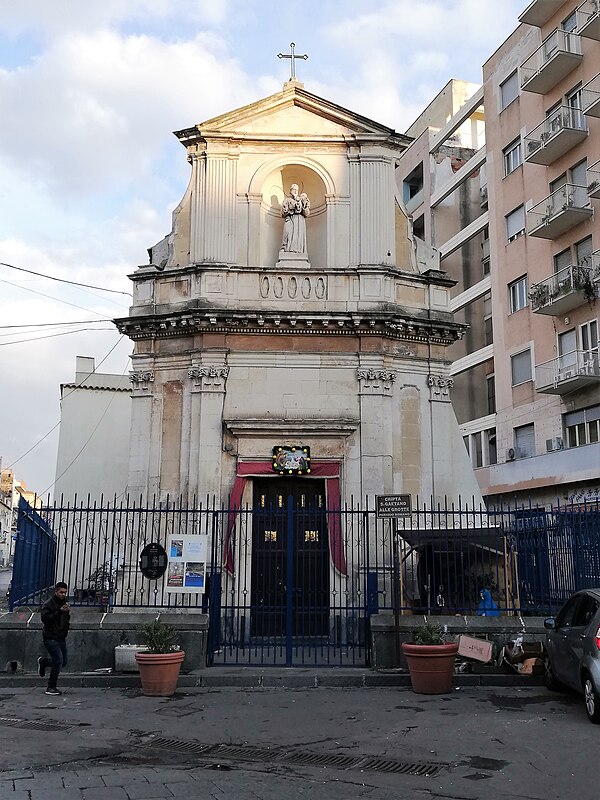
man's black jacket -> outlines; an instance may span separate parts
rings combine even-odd
[[[42,606],[41,615],[41,619],[43,626],[43,639],[65,639],[69,630],[70,616],[70,611],[61,611],[61,607],[67,601],[59,599],[55,594]]]

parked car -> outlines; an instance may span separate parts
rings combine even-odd
[[[568,687],[584,694],[587,717],[594,723],[600,723],[600,588],[580,591],[573,595],[563,606],[556,617],[547,618],[544,623],[546,630],[545,681],[548,688],[552,690]]]

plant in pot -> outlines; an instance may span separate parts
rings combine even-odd
[[[408,665],[413,691],[417,693],[428,694],[448,693],[451,689],[455,658],[458,650],[458,642],[448,641],[443,628],[439,624],[426,622],[414,631],[412,642],[406,642],[401,645]]]
[[[139,668],[143,694],[147,696],[172,696],[175,692],[182,662],[186,654],[176,645],[177,631],[170,625],[156,620],[140,626],[145,651],[136,652],[135,657]]]

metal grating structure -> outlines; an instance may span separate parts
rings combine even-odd
[[[220,744],[211,745],[162,737],[152,737],[142,742],[143,746],[211,759],[220,758],[236,761],[240,761],[338,769],[342,770],[357,769],[364,771],[392,773],[426,777],[431,777],[450,766],[444,763],[426,762],[407,762],[372,756],[351,756],[342,754],[287,750],[272,748],[259,748],[248,745]]]

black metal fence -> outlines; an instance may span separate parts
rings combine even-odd
[[[369,659],[369,617],[382,611],[433,614],[552,614],[577,589],[600,585],[600,508],[598,502],[541,508],[529,505],[499,504],[493,510],[459,503],[429,504],[416,500],[410,518],[377,519],[373,501],[339,508],[304,507],[291,498],[265,508],[229,508],[214,501],[189,505],[178,503],[46,506],[36,512],[24,503],[20,508],[10,606],[41,604],[56,580],[68,582],[73,604],[103,607],[190,607],[210,613],[210,663],[317,664],[362,664]],[[194,564],[196,579],[202,574],[203,593],[177,591],[175,578],[146,579],[138,568],[141,550],[151,542],[168,548],[173,536],[206,536],[206,564]]]

